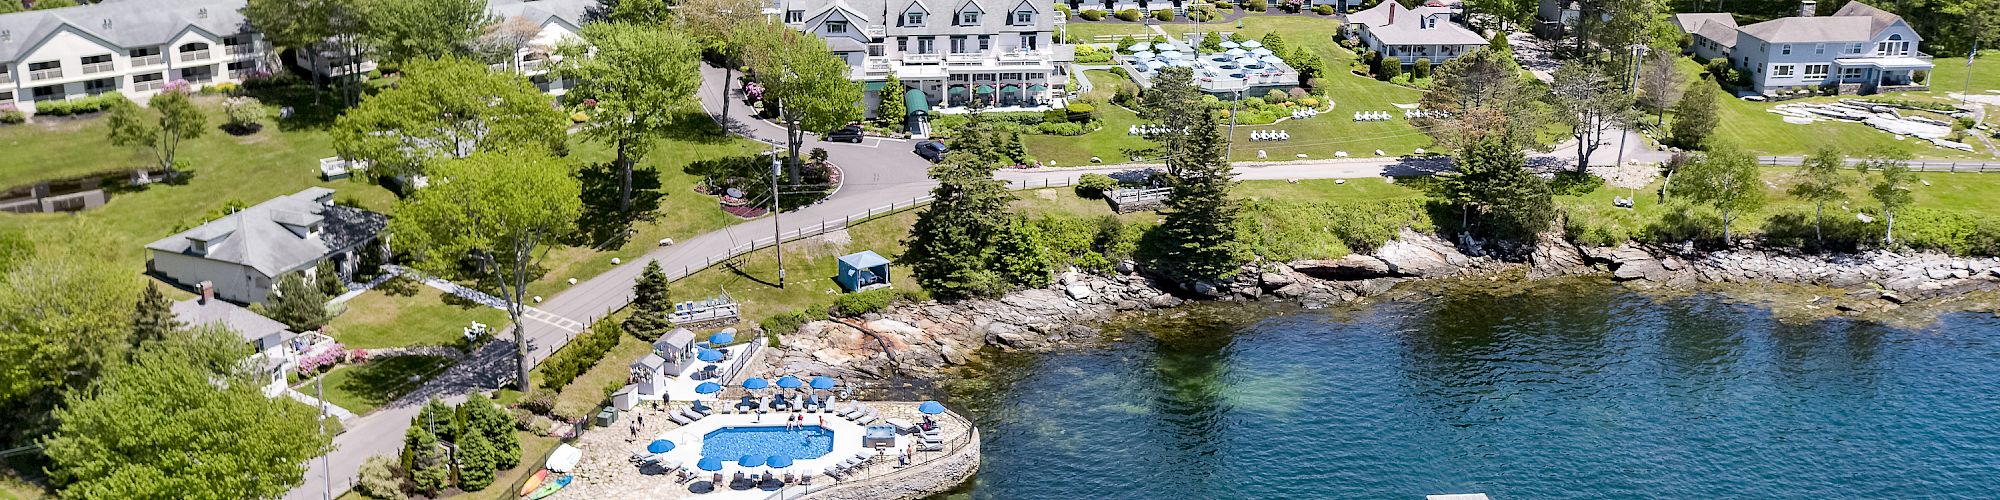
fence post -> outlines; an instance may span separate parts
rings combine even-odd
[[[1954,161],[1952,163],[1949,171],[1953,173],[1957,172],[1956,171],[1956,168],[1958,163]]]

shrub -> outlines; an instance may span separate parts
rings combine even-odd
[[[1603,178],[1591,174],[1572,171],[1565,171],[1556,174],[1549,184],[1552,192],[1557,195],[1580,196],[1591,193],[1602,187],[1605,183]]]
[[[10,104],[6,105],[0,105],[0,124],[17,124],[25,122],[26,115],[21,111]]]
[[[98,112],[106,110],[125,97],[120,92],[108,92],[98,95],[79,99],[56,101],[46,101],[36,104],[36,115],[51,116],[64,116],[85,114]]]
[[[1099,9],[1086,9],[1081,12],[1080,15],[1083,19],[1090,21],[1098,21],[1103,19],[1106,15],[1106,11]]]
[[[532,414],[546,416],[552,413],[555,406],[555,395],[552,393],[542,393],[530,399],[520,402],[518,406]]]
[[[1070,122],[1057,123],[1053,122],[1044,122],[1036,126],[1036,132],[1045,135],[1068,136],[1078,136],[1088,133],[1083,124]]]
[[[224,111],[227,119],[223,127],[233,133],[253,133],[261,128],[261,122],[268,117],[267,111],[255,98],[247,97],[232,97],[224,100]]]
[[[1313,13],[1320,15],[1325,16],[1334,14],[1334,8],[1330,5],[1324,4],[1320,4],[1313,7]]]
[[[1289,95],[1282,90],[1278,89],[1272,89],[1262,98],[1263,102],[1272,103],[1282,103],[1289,100]]]
[[[879,288],[877,289],[841,295],[834,300],[832,314],[850,317],[883,311],[898,296],[897,291],[891,288]]]
[[[1116,13],[1116,17],[1121,20],[1129,22],[1135,22],[1139,20],[1141,16],[1137,9],[1124,9]]]
[[[1072,102],[1065,107],[1068,114],[1067,121],[1076,122],[1086,122],[1095,120],[1094,106],[1092,104],[1080,102]]]
[[[1321,102],[1317,98],[1309,97],[1305,97],[1297,100],[1296,102],[1301,106],[1312,108],[1317,108]]]
[[[767,335],[785,335],[795,333],[805,324],[813,319],[803,310],[781,313],[770,316],[759,322],[760,327]]]
[[[1117,188],[1119,184],[1117,180],[1104,174],[1088,173],[1080,176],[1074,190],[1078,196],[1090,199],[1102,199],[1108,191]]]
[[[1378,78],[1385,81],[1393,80],[1401,75],[1401,66],[1400,61],[1384,59],[1380,65],[1380,68],[1377,74]]]
[[[1431,76],[1432,65],[1430,59],[1419,59],[1414,64],[1412,70],[1412,80],[1428,78]]]
[[[1261,13],[1267,11],[1269,6],[1266,0],[1250,0],[1245,3],[1245,9],[1251,12]]]
[[[1239,229],[1246,243],[1265,259],[1281,261],[1336,258],[1355,252],[1370,251],[1391,240],[1406,226],[1424,231],[1433,229],[1427,200],[1419,197],[1368,201],[1306,201],[1250,200],[1245,203],[1245,215]]]
[[[401,489],[401,480],[395,458],[385,455],[379,455],[366,458],[359,471],[359,476],[353,488],[362,495],[369,498],[387,500],[400,500],[406,498]]]
[[[1169,22],[1174,20],[1174,12],[1169,9],[1158,9],[1152,11],[1152,17],[1158,21]]]
[[[543,362],[540,367],[542,376],[541,385],[552,392],[558,392],[579,376],[597,364],[621,339],[625,332],[620,321],[599,321]]]

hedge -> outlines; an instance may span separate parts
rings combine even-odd
[[[1170,22],[1174,20],[1174,11],[1167,9],[1152,10],[1152,16],[1157,20],[1164,22]]]
[[[1106,11],[1098,9],[1086,9],[1081,12],[1080,15],[1083,19],[1090,21],[1098,21],[1102,19],[1107,15]]]
[[[1116,16],[1118,19],[1130,22],[1137,22],[1140,18],[1140,12],[1136,9],[1127,9],[1116,12]]]
[[[600,321],[590,326],[588,331],[576,337],[553,355],[543,361],[540,366],[542,387],[551,391],[559,391],[579,376],[601,361],[606,354],[618,344],[625,332],[620,321]]]
[[[124,100],[124,96],[118,92],[109,92],[81,99],[53,101],[43,101],[36,104],[36,114],[46,116],[65,116],[92,113],[106,110],[119,101]]]

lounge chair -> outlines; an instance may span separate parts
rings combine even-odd
[[[829,394],[820,401],[819,410],[823,413],[832,413],[836,397]]]
[[[735,471],[731,484],[739,483],[743,482],[747,480],[745,475],[743,471]]]
[[[845,473],[843,469],[837,466],[835,467],[831,467],[823,471],[822,473],[838,482],[844,479]]]
[[[696,405],[690,407],[690,409],[695,411],[705,416],[712,414],[715,410],[714,407],[697,403]]]
[[[919,451],[939,451],[943,450],[944,446],[942,442],[934,442],[926,441],[926,442],[918,444],[916,448]]]
[[[850,401],[849,404],[836,412],[836,415],[845,418],[852,418],[853,415],[860,413],[861,410],[858,404]]]
[[[693,421],[689,419],[677,412],[675,413],[669,413],[668,419],[679,425],[687,425]]]
[[[683,409],[678,413],[683,417],[687,418],[690,422],[698,420],[706,416],[706,415],[695,411],[691,409]]]

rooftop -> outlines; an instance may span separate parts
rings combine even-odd
[[[251,267],[270,278],[308,266],[329,254],[356,246],[380,232],[387,224],[387,216],[364,210],[331,204],[332,190],[315,186],[291,195],[278,197],[177,234],[153,242],[146,247],[154,251],[182,254]],[[205,250],[195,248],[195,242],[205,243]]]
[[[1393,45],[1482,45],[1488,42],[1483,36],[1449,20],[1449,9],[1440,7],[1421,7],[1414,9],[1403,7],[1399,2],[1383,2],[1375,7],[1352,14],[1349,18],[1350,22],[1365,26],[1369,33],[1384,44]],[[1436,17],[1435,21],[1426,29],[1423,20],[1428,17]]]
[[[178,319],[189,326],[213,325],[226,328],[239,334],[247,343],[251,343],[260,351],[294,336],[286,325],[256,313],[246,308],[220,300],[206,300],[196,298],[172,303],[171,310]]]
[[[59,30],[68,30],[119,48],[149,47],[168,43],[186,30],[196,29],[214,37],[230,36],[249,30],[240,11],[246,0],[107,0],[101,3],[0,15],[0,49],[0,61],[13,61],[39,46],[39,42]]]

